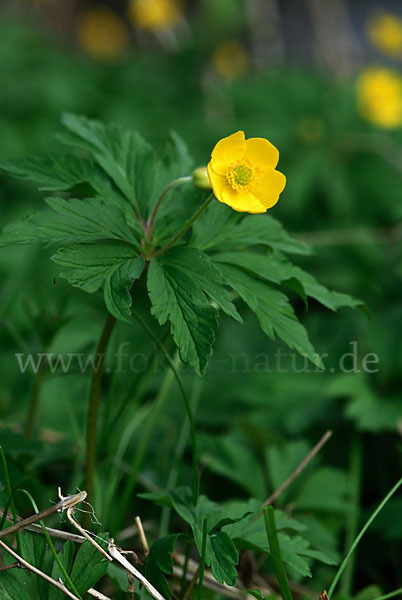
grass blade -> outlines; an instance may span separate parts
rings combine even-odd
[[[354,551],[365,533],[377,516],[387,503],[389,500],[402,484],[402,477],[394,486],[387,495],[382,501],[363,527],[358,535],[355,539],[349,551],[341,565],[329,589],[328,593],[328,597],[331,598],[336,586],[348,563]]]
[[[400,589],[394,590],[394,591],[376,598],[373,600],[387,600],[391,598],[393,598],[400,595],[402,596],[402,588],[398,588]]]

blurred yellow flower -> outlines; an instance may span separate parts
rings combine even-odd
[[[390,56],[402,56],[402,19],[390,14],[385,13],[371,17],[368,22],[368,34],[371,41],[379,50]]]
[[[96,57],[103,58],[112,58],[121,54],[127,46],[129,41],[129,35],[126,27],[123,21],[113,12],[107,8],[101,7],[97,7],[86,11],[79,16],[77,24],[77,33],[80,44],[88,53]]]
[[[286,184],[286,179],[284,175],[275,169],[279,158],[279,152],[268,140],[261,138],[251,138],[246,140],[243,130],[219,141],[212,151],[211,160],[208,166],[208,173],[215,196],[221,202],[230,206],[236,211],[254,213],[263,213],[276,204]]]
[[[358,107],[360,112],[364,118],[377,125],[386,128],[393,128],[402,124],[402,78],[396,73],[388,69],[380,67],[368,67],[360,75],[357,82],[358,96]]]
[[[242,76],[247,70],[249,66],[249,57],[246,49],[240,42],[234,41],[229,41],[221,44],[217,47],[212,57],[212,64],[215,70],[222,76],[230,79]]]
[[[147,30],[154,30],[167,29],[176,25],[179,20],[181,15],[181,11],[177,0],[130,0],[129,7],[129,15],[130,19],[134,25]]]

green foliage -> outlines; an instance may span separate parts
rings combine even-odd
[[[175,248],[157,260],[158,243],[149,238],[149,215],[163,189],[179,176],[189,175],[191,160],[181,140],[174,135],[165,155],[159,160],[150,146],[137,133],[67,113],[62,120],[67,131],[60,136],[61,141],[86,154],[83,163],[73,153],[70,159],[54,156],[2,163],[2,167],[18,177],[36,180],[44,190],[65,191],[80,183],[88,183],[98,197],[83,199],[50,198],[46,200],[53,212],[34,215],[23,222],[6,227],[0,240],[0,245],[42,243],[62,246],[53,257],[54,262],[67,269],[60,274],[74,286],[92,294],[103,287],[106,307],[116,319],[131,323],[131,287],[144,271],[144,257],[149,263],[147,282],[152,314],[162,326],[169,321],[172,335],[183,361],[190,364],[200,376],[204,373],[213,350],[218,320],[218,308],[237,321],[243,321],[231,297],[229,288],[242,299],[255,314],[264,333],[273,340],[278,337],[319,367],[323,367],[285,294],[272,286],[296,281],[303,296],[310,295],[334,310],[342,306],[356,307],[360,303],[347,296],[331,292],[282,256],[280,252],[306,253],[309,248],[289,237],[280,224],[268,216],[249,216],[239,220],[228,207],[214,206],[195,225],[189,246]],[[183,215],[180,209],[173,213],[176,230],[180,228]],[[175,201],[186,202],[186,187],[180,188],[181,192]],[[276,252],[265,257],[259,250],[267,247]]]
[[[200,554],[202,539],[202,521],[205,516],[208,521],[208,531],[206,559],[206,564],[211,566],[212,572],[218,581],[224,581],[230,585],[234,585],[236,581],[235,568],[238,558],[234,548],[251,550],[270,555],[270,549],[264,529],[262,511],[262,503],[256,500],[227,502],[223,504],[213,502],[204,496],[200,496],[196,506],[192,505],[190,489],[186,488],[181,488],[170,492],[158,494],[154,493],[140,494],[140,496],[164,506],[171,506],[183,520],[191,526],[195,543]],[[309,542],[300,535],[289,535],[289,532],[303,531],[303,525],[294,520],[287,517],[280,511],[276,511],[280,543],[283,560],[297,572],[304,576],[311,576],[307,558],[314,558],[327,564],[336,564],[333,558],[311,548]]]
[[[204,296],[203,303],[221,314],[219,335],[202,384],[193,391],[201,458],[202,492],[239,517],[252,508],[232,498],[257,498],[260,504],[293,472],[326,428],[334,431],[331,441],[274,503],[293,518],[274,512],[283,556],[292,544],[281,536],[305,539],[293,544],[301,551],[284,564],[293,583],[304,583],[307,598],[328,587],[336,569],[313,556],[319,550],[336,562],[347,552],[343,542],[353,511],[361,520],[400,472],[401,308],[400,234],[397,221],[401,216],[400,131],[387,132],[368,126],[356,114],[354,82],[284,65],[275,71],[269,56],[269,70],[224,82],[211,72],[210,58],[225,23],[227,38],[249,39],[242,2],[226,2],[223,10],[214,1],[197,11],[199,37],[172,52],[153,50],[153,35],[126,60],[103,63],[82,57],[56,43],[42,36],[35,20],[35,32],[4,18],[1,25],[0,62],[4,92],[0,97],[1,163],[22,181],[0,175],[1,224],[38,210],[38,195],[26,180],[31,180],[76,214],[62,214],[52,206],[14,227],[6,226],[9,242],[51,245],[56,256],[95,247],[114,246],[116,252],[128,250],[133,261],[142,253],[143,230],[133,200],[144,206],[144,220],[148,219],[160,194],[174,178],[191,174],[193,164],[183,143],[174,138],[155,158],[143,138],[125,135],[130,127],[140,130],[157,148],[173,126],[190,142],[197,166],[205,163],[216,140],[238,129],[270,139],[280,150],[280,166],[288,183],[279,203],[268,215],[243,216],[215,201],[174,249],[157,259],[163,270],[182,269]],[[128,278],[134,280],[139,270],[129,258],[117,269],[113,284],[108,284],[108,264],[93,295],[80,294],[62,282],[51,284],[58,272],[73,268],[52,263],[36,248],[4,247],[0,254],[1,379],[0,383],[1,443],[7,450],[12,484],[34,490],[44,505],[60,483],[69,488],[82,487],[84,404],[88,376],[58,369],[42,378],[34,439],[27,441],[22,433],[33,382],[31,374],[18,372],[14,352],[90,352],[102,327],[105,307],[120,320],[131,321]],[[148,338],[137,325],[119,325],[106,358],[107,367],[103,382],[96,482],[96,512],[106,527],[110,527],[145,423],[149,439],[136,486],[142,490],[164,489],[168,480],[188,484],[191,459],[182,407],[174,383],[166,388],[166,401],[157,418],[152,418],[162,377],[160,354],[151,352]],[[263,339],[256,320],[222,272],[227,266],[289,299],[318,353],[328,353],[326,374],[312,364],[296,374],[290,360],[280,362],[286,373],[277,372],[272,355],[277,346]],[[395,496],[374,523],[356,555],[352,590],[341,581],[339,598],[376,598],[399,587],[400,501]],[[151,241],[158,249],[168,242],[204,201],[204,195],[187,182],[171,189],[160,206]],[[121,123],[123,129],[109,128],[107,136],[82,117],[69,117],[66,152],[50,136],[63,109]],[[338,360],[357,339],[359,360],[370,351],[379,356],[379,373],[339,373]],[[148,539],[156,539],[160,509],[145,500],[132,499],[122,521],[130,527],[135,510],[149,526]],[[350,493],[349,450],[355,436],[362,442],[364,461],[358,476],[363,492],[354,506]],[[127,575],[112,564],[107,566],[111,582],[101,591],[114,598],[127,597]],[[359,311],[326,312],[357,303],[331,289],[338,289],[365,299],[374,319],[366,322]],[[144,286],[140,281],[133,290],[134,310],[147,321],[151,309]],[[0,573],[0,583],[10,581],[7,599],[25,597],[15,569]],[[189,249],[206,255],[215,272],[204,278],[200,261],[183,256]],[[237,548],[259,541],[246,517],[236,526],[245,525]],[[30,597],[47,599],[49,584],[39,580]],[[186,524],[173,514],[165,532],[186,531]],[[159,334],[169,352],[173,352],[168,321]],[[127,160],[133,141],[142,149],[132,168]],[[139,164],[155,181],[133,182]],[[299,557],[307,564],[314,578],[303,582]],[[259,569],[259,576],[273,575],[270,557]],[[0,506],[6,506],[9,496],[0,480]],[[51,574],[53,557],[46,551],[43,569]],[[246,325],[225,318],[235,314],[227,296]],[[257,588],[256,582],[245,581],[242,564],[238,583]],[[190,374],[182,369],[183,385],[191,389]],[[217,593],[204,588],[202,598],[214,599]],[[29,159],[6,161],[4,157],[30,155]],[[171,565],[168,549],[160,564]],[[114,356],[124,342],[123,359]],[[166,571],[168,585],[178,581]],[[301,239],[316,245],[314,254]],[[177,252],[177,265],[166,265]],[[176,456],[176,439],[180,435],[180,451]],[[270,369],[260,368],[268,356]],[[258,303],[247,288],[249,302]],[[220,528],[229,534],[232,523]],[[141,195],[153,188],[152,198]],[[135,589],[142,600],[150,597]],[[118,167],[129,171],[122,178]],[[183,550],[179,537],[175,550]]]
[[[171,590],[163,574],[172,575],[173,573],[173,564],[172,555],[178,538],[178,534],[174,534],[158,539],[152,546],[145,565],[145,575],[148,579],[165,598],[169,598],[171,595]]]
[[[66,541],[58,555],[77,590],[82,596],[102,578],[106,572],[107,566],[107,561],[89,541],[84,542],[74,556],[75,550],[72,541]],[[36,597],[45,600],[60,600],[65,595],[36,575],[32,575],[28,570],[15,568],[1,573],[0,578],[0,598],[6,600],[14,600],[18,597],[22,600],[31,600]],[[24,531],[21,534],[21,550],[23,558],[32,565],[43,571],[57,581],[61,576],[60,569],[52,555],[47,549],[45,537],[40,534]],[[15,559],[4,551],[4,560],[7,565],[14,563]],[[101,534],[100,538],[108,541],[108,534]]]

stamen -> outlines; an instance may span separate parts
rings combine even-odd
[[[254,169],[248,161],[244,160],[232,164],[229,168],[226,173],[226,177],[229,183],[233,189],[237,190],[246,189],[254,179]]]

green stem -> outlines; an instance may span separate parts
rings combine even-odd
[[[168,371],[163,382],[159,393],[156,398],[147,421],[144,425],[134,458],[127,484],[125,488],[119,511],[120,521],[124,518],[128,505],[133,494],[138,480],[138,474],[148,447],[150,438],[158,419],[161,410],[168,396],[169,392],[174,376],[172,372]]]
[[[145,235],[146,241],[149,242],[151,241],[153,229],[157,214],[161,204],[169,191],[178,184],[184,182],[189,181],[193,178],[190,176],[185,176],[187,177],[182,177],[175,180],[170,183],[162,193],[159,198],[154,208],[149,222],[146,228]]]
[[[214,194],[212,192],[209,196],[201,206],[196,212],[175,236],[161,249],[154,255],[156,259],[161,256],[171,248],[187,231],[199,217],[207,208],[214,198]]]
[[[206,551],[207,535],[208,531],[207,530],[207,518],[208,517],[204,516],[203,521],[202,540],[201,557],[200,568],[198,588],[198,595],[197,593],[198,600],[201,600],[202,596],[203,585],[205,566]]]
[[[390,491],[370,517],[354,541],[349,551],[344,560],[339,568],[337,573],[329,589],[328,593],[328,597],[331,598],[336,586],[346,567],[349,561],[351,556],[365,533],[368,529],[377,516],[387,503],[389,500],[402,484],[402,477]]]
[[[33,385],[31,394],[29,407],[26,421],[25,426],[25,439],[29,440],[32,438],[32,434],[39,402],[41,385],[42,381],[42,377],[36,374],[33,379]]]
[[[186,447],[189,430],[189,424],[188,419],[185,419],[181,427],[171,467],[166,485],[166,489],[169,490],[173,489],[177,484],[181,461]],[[162,510],[160,527],[159,530],[159,537],[165,537],[168,533],[170,517],[172,508],[166,505]],[[192,414],[195,414],[201,394],[202,384],[202,380],[196,377],[190,401]]]
[[[198,499],[199,492],[198,471],[198,447],[196,433],[195,423],[189,399],[176,368],[170,356],[157,336],[144,320],[137,314],[133,310],[133,317],[137,320],[158,346],[167,360],[179,387],[184,401],[187,414],[190,426],[190,432],[192,447],[192,481],[193,503],[196,504]]]
[[[2,446],[0,446],[0,452],[2,463],[6,487],[8,493],[10,506],[11,506],[11,510],[13,517],[14,524],[18,523],[17,522],[17,516],[15,504],[12,489],[9,475],[7,463],[4,451]],[[16,532],[16,536],[18,553],[21,555],[21,548],[20,537],[19,532]]]
[[[270,554],[281,594],[283,600],[293,600],[281,554],[277,532],[273,505],[269,505],[264,508],[264,514],[265,526],[270,549]]]
[[[187,542],[186,547],[185,554],[185,558],[183,566],[183,570],[181,579],[180,592],[180,596],[178,596],[184,600],[184,594],[185,596],[187,577],[188,565],[190,558],[191,548],[191,544]]]
[[[350,453],[350,460],[349,481],[351,501],[351,507],[348,513],[346,521],[346,533],[345,546],[346,550],[350,548],[358,532],[359,512],[361,484],[362,451],[360,438],[356,436],[353,440]],[[341,592],[347,597],[351,597],[353,580],[354,560],[352,556],[348,565],[343,574],[341,586]]]
[[[3,510],[3,514],[1,519],[0,522],[0,531],[3,529],[5,524],[7,520],[8,514],[8,510],[10,506],[10,501],[8,501]]]
[[[106,352],[116,320],[112,315],[108,315],[97,348],[95,358],[94,369],[90,386],[88,410],[87,415],[87,430],[86,453],[86,467],[85,488],[89,502],[93,502],[94,486],[94,478],[96,459],[96,451],[97,429],[98,418],[104,362]],[[88,526],[90,517],[89,513],[84,513],[84,518],[86,522],[86,526]]]
[[[200,571],[200,566],[199,566],[194,573],[189,585],[186,590],[182,598],[182,600],[189,600],[190,597],[196,583],[199,577]]]

